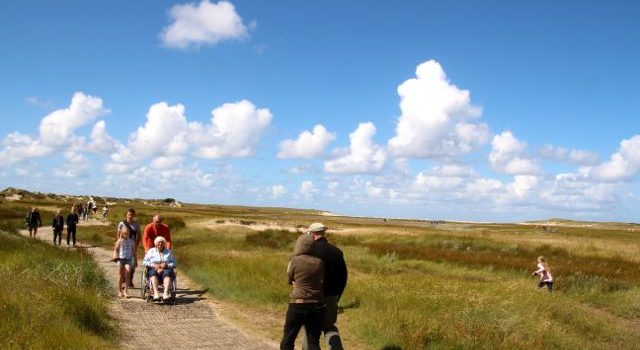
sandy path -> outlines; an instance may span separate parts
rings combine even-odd
[[[213,301],[209,300],[205,292],[182,274],[178,274],[178,289],[175,305],[158,305],[141,300],[139,288],[130,289],[129,293],[132,297],[128,299],[115,298],[115,281],[117,277],[116,264],[109,261],[113,251],[80,243],[76,249],[85,249],[93,255],[94,259],[103,270],[114,291],[114,298],[110,306],[110,315],[117,320],[122,331],[120,346],[127,349],[159,349],[158,339],[169,339],[171,345],[163,348],[182,349],[237,349],[241,350],[274,349],[278,347],[267,340],[258,340],[232,325],[221,317]],[[43,226],[38,230],[37,238],[52,244],[52,228]],[[96,220],[91,220],[87,223],[81,221],[79,231],[82,226],[104,224]],[[140,281],[139,270],[137,270],[134,285],[138,288]],[[66,231],[63,235],[62,249],[66,249]],[[28,235],[28,231],[22,231],[22,235]]]

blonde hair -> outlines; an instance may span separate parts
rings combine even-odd
[[[546,271],[551,272],[551,270],[544,256],[539,256],[537,260],[538,262],[538,263],[542,264],[542,265]]]
[[[131,234],[129,229],[126,225],[121,228],[120,229],[118,233],[120,239],[123,235],[125,232],[129,238]]]

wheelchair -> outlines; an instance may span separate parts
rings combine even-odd
[[[148,277],[148,273],[149,267],[145,266],[144,267],[141,272],[141,298],[149,302],[153,302],[153,289],[150,278]],[[169,290],[170,299],[166,301],[159,301],[162,302],[171,304],[175,303],[177,288],[177,272],[174,268],[174,277],[170,283]],[[159,280],[158,289],[159,294],[164,294],[164,286],[163,281]]]

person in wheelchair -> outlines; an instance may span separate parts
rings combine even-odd
[[[163,301],[167,301],[171,299],[170,289],[172,281],[175,279],[174,267],[176,266],[176,261],[174,256],[170,249],[166,247],[166,239],[160,236],[155,238],[154,243],[154,247],[149,249],[144,257],[143,264],[147,269],[147,276],[151,282],[153,293],[153,301],[160,301],[160,296],[158,290],[158,286],[161,280],[164,287],[162,297]]]

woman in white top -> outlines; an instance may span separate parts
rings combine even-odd
[[[538,288],[541,288],[546,285],[549,292],[553,292],[553,277],[549,266],[544,256],[539,256],[537,260],[537,265],[538,269],[531,274],[540,276],[540,280],[538,284]]]
[[[134,261],[135,249],[135,242],[131,239],[129,229],[125,226],[120,229],[119,238],[115,244],[113,256],[114,260],[118,261],[119,269],[119,278],[117,283],[118,287],[118,296],[128,298],[128,289],[130,282],[130,275],[131,267]]]
[[[160,301],[160,296],[158,292],[158,287],[159,283],[163,283],[164,291],[162,298],[165,301],[170,299],[170,289],[169,287],[172,280],[175,279],[174,267],[176,266],[176,261],[174,256],[170,249],[166,247],[166,241],[164,237],[160,236],[155,238],[154,243],[155,247],[149,249],[146,254],[143,261],[144,266],[148,267],[147,276],[151,282],[153,290],[153,301]]]

